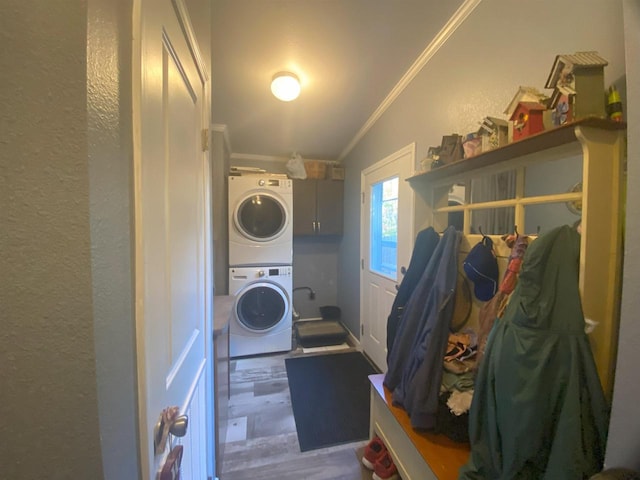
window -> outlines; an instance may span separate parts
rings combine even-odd
[[[399,177],[394,177],[372,185],[371,193],[370,232],[370,252],[371,270],[395,280],[397,276],[397,248],[398,226],[398,197]]]

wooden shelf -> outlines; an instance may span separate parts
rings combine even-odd
[[[576,142],[576,127],[591,127],[606,130],[625,130],[627,124],[594,117],[584,119],[542,132],[487,152],[425,172],[417,174],[407,179],[414,189],[446,179],[453,178],[481,169],[504,163],[515,158],[522,157]]]
[[[485,209],[512,208],[514,221],[520,231],[527,231],[526,210],[527,206],[582,201],[579,285],[585,317],[597,323],[597,328],[589,336],[601,381],[607,396],[611,396],[616,360],[622,256],[622,213],[625,200],[623,192],[626,124],[598,118],[588,118],[558,127],[464,160],[407,178],[413,190],[421,196],[416,203],[414,223],[420,228],[430,226],[442,232],[449,224],[449,211],[463,212],[463,235],[472,239],[472,212]],[[579,156],[582,170],[582,191],[553,193],[527,196],[526,179],[528,167]],[[509,199],[473,202],[469,188],[465,204],[451,207],[447,202],[451,185],[481,178],[487,175],[514,171],[515,195]]]
[[[458,470],[468,459],[470,450],[468,444],[457,443],[443,435],[417,431],[412,428],[409,417],[405,410],[392,404],[391,393],[383,384],[384,374],[369,375],[372,392],[372,419],[371,424],[376,433],[385,441],[404,480],[423,480],[431,478],[425,469],[420,467],[420,461],[431,471],[437,480],[454,480],[458,478]],[[411,447],[402,449],[403,440],[410,442]],[[385,423],[385,418],[394,420]]]

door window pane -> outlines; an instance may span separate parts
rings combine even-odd
[[[370,221],[371,228],[370,235],[370,252],[371,270],[393,279],[397,278],[397,244],[398,222],[398,197],[399,177],[395,177],[372,185]]]

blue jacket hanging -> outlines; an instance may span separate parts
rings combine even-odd
[[[446,348],[454,306],[457,275],[458,251],[461,235],[454,227],[449,227],[444,233],[405,308],[389,360],[384,383],[393,393],[393,402],[406,410],[414,428],[425,429],[434,429],[438,408],[438,399],[442,375],[442,364]]]
[[[431,226],[419,232],[416,239],[409,265],[400,284],[389,315],[387,321],[387,361],[393,348],[393,344],[406,304],[419,281],[440,239],[439,235]]]

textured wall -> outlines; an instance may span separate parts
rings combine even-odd
[[[89,0],[88,5],[87,28],[87,110],[92,259],[93,312],[94,318],[99,417],[105,480],[133,479],[140,477],[138,454],[135,340],[132,258],[133,243],[132,194],[131,52],[131,1]]]
[[[2,478],[97,479],[102,477],[98,415],[92,310],[89,178],[87,159],[86,32],[87,3],[79,0],[54,0],[46,2],[3,1],[0,28],[3,46],[0,58],[0,141],[2,168],[1,248],[2,256],[1,274],[0,385],[0,431],[3,437],[0,447]]]

